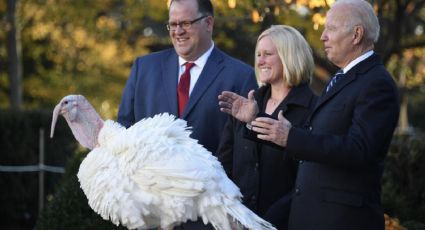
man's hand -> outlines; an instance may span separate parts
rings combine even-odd
[[[278,120],[273,120],[275,119],[264,117],[259,117],[255,119],[255,120],[251,122],[252,130],[260,134],[256,136],[260,139],[272,142],[282,147],[286,147],[289,131],[291,127],[291,124],[283,115],[281,110],[278,115]]]
[[[254,120],[257,114],[259,109],[254,97],[254,90],[251,90],[248,95],[248,98],[245,98],[235,93],[227,91],[223,91],[218,97],[219,101],[220,111],[224,112],[231,115],[237,119],[242,122],[249,123]]]

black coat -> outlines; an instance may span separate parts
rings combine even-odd
[[[246,124],[230,117],[225,127],[217,155],[225,170],[228,175],[240,189],[243,195],[243,203],[253,211],[279,228],[279,229],[286,228],[291,196],[295,181],[298,162],[290,158],[285,158],[283,153],[284,149],[270,142],[261,141],[254,136],[245,126]],[[303,125],[316,101],[316,97],[310,89],[308,85],[304,84],[297,87],[293,87],[287,96],[280,104],[271,116],[276,119],[279,111],[283,110],[283,115],[291,122],[293,126],[299,126]],[[270,85],[266,85],[258,89],[254,95],[260,110],[260,114],[264,114],[267,102],[270,96]]]
[[[384,161],[398,118],[399,109],[397,88],[394,82],[382,64],[380,58],[375,54],[356,65],[343,76],[330,91],[319,98],[311,116],[307,121],[308,129],[292,128],[289,133],[286,151],[287,155],[304,161],[299,166],[296,183],[296,194],[292,200],[289,229],[294,230],[338,230],[342,229],[351,230],[384,230],[384,216],[380,201],[381,183]]]

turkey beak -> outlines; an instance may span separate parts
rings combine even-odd
[[[58,116],[59,116],[60,111],[62,107],[62,103],[59,103],[59,104],[55,106],[53,113],[52,119],[51,128],[50,138],[52,138],[54,134],[54,131]]]

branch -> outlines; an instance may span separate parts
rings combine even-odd
[[[425,35],[420,36],[420,37],[413,40],[413,39],[408,40],[403,42],[401,47],[404,51],[404,49],[419,48],[423,48],[425,45]]]
[[[425,1],[420,1],[418,2],[417,2],[415,6],[414,6],[412,11],[411,14],[413,15],[417,13],[418,14],[420,14],[420,11],[424,9],[422,9],[425,5]],[[411,1],[414,2],[416,2],[416,0]]]

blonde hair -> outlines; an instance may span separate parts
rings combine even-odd
[[[288,86],[296,86],[302,83],[310,83],[314,69],[314,62],[311,49],[304,37],[294,28],[286,25],[274,25],[261,33],[257,40],[257,44],[263,38],[267,36],[270,38],[276,47],[278,54],[283,65],[283,76]],[[257,65],[255,65],[255,69],[257,76],[259,71]],[[257,63],[257,55],[255,55],[255,63]]]

